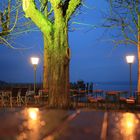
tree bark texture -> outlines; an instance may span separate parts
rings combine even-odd
[[[69,106],[69,67],[70,55],[70,51],[68,43],[68,22],[70,18],[80,4],[82,0],[64,0],[66,1],[58,0],[46,0],[40,1],[42,5],[44,10],[43,12],[39,10],[38,9],[36,5],[34,0],[22,0],[22,6],[26,17],[31,19],[37,26],[41,31],[43,35],[44,41],[44,62],[43,83],[43,88],[49,91],[49,105],[50,107],[61,108],[65,108]],[[51,9],[49,13],[49,8],[48,9],[47,3],[51,3],[51,8],[53,12],[54,20],[49,19],[49,14],[51,11]]]
[[[62,108],[70,106],[69,105],[69,65],[70,57],[68,45],[67,30],[67,26],[62,26],[55,30],[54,36],[52,39],[52,44],[47,45],[48,43],[46,38],[44,36],[44,76],[43,80],[44,79],[43,83],[44,89],[48,89],[49,91],[49,106],[52,107],[58,107]]]

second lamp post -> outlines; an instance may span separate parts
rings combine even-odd
[[[31,57],[31,63],[33,64],[34,70],[34,95],[36,92],[36,70],[39,60],[39,58],[37,57]]]
[[[134,57],[135,59],[134,55],[128,55],[127,57],[126,55],[126,60],[129,65],[130,69],[130,96],[132,96],[132,65],[134,62]]]

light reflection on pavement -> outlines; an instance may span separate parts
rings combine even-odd
[[[78,111],[76,116],[76,111],[56,110],[48,110],[44,108],[25,108],[23,109],[19,108],[14,109],[0,109],[0,140],[101,140],[101,134],[103,130],[102,128],[105,120],[107,124],[107,126],[103,128],[106,129],[105,134],[104,140],[139,140],[140,136],[140,113],[121,112],[111,111],[110,112],[84,109],[80,111]],[[106,119],[103,117],[106,116]]]
[[[28,108],[22,109],[16,108],[18,109],[12,109],[0,110],[0,140],[41,140],[48,135],[52,130],[53,132],[55,128],[59,126],[68,115],[68,111],[62,110],[51,110],[35,108]]]
[[[81,111],[81,112],[77,118],[69,123],[65,129],[60,133],[59,134],[58,139],[61,140],[140,140],[140,113],[119,112],[113,111],[109,112],[99,111]],[[103,127],[104,121],[107,121],[107,127],[104,128],[108,130],[104,130],[102,129]],[[106,132],[105,137],[103,138],[101,138],[102,131]],[[104,119],[104,117],[107,113],[107,119]]]
[[[41,123],[40,117],[39,110],[38,108],[29,108],[24,110],[23,109],[22,114],[23,116],[27,117],[26,119],[20,127],[20,131],[21,130],[24,130],[18,135],[16,139],[19,140],[28,139],[32,139],[36,140],[40,139],[40,133],[39,135],[41,127],[44,127],[40,124],[44,124],[45,125],[45,122],[43,121],[44,123]],[[29,132],[25,131],[24,131],[26,128],[28,131]]]
[[[123,113],[110,113],[109,118],[110,118],[108,124],[109,128],[108,126],[108,139],[113,140],[118,140],[116,139],[123,140],[139,140],[140,136],[140,120],[138,116],[140,115],[140,114],[136,113],[125,112]]]

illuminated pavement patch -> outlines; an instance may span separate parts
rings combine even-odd
[[[60,140],[139,140],[140,138],[140,113],[119,112],[113,112],[93,111],[81,111],[81,112],[75,119],[68,123],[66,127],[59,134],[57,139]]]
[[[60,110],[51,110],[35,108],[29,108],[21,109],[18,108],[14,109],[1,109],[0,112],[0,140],[41,140],[57,127],[69,116],[69,112],[68,111]]]
[[[0,140],[101,140],[139,140],[140,136],[140,113],[118,112],[113,111],[111,112],[100,111],[88,110],[75,111],[53,110],[49,110],[41,108],[29,108],[21,109],[18,108],[14,109],[0,109]]]

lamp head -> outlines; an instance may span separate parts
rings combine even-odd
[[[127,55],[126,58],[127,63],[131,64],[134,63],[135,56],[133,55]]]
[[[38,65],[39,61],[39,58],[37,57],[31,57],[31,63],[34,65]]]

